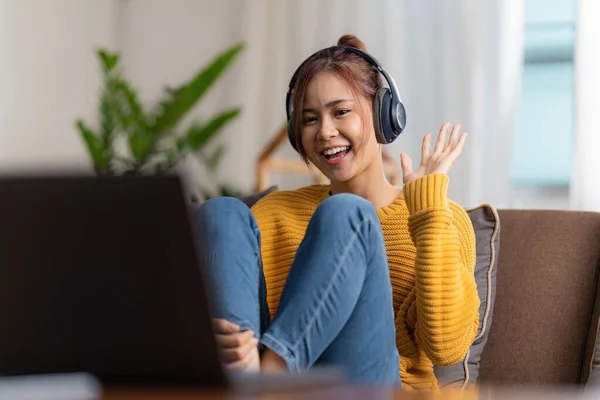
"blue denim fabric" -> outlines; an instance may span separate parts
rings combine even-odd
[[[238,199],[222,197],[209,200],[199,210],[194,218],[197,235],[202,251],[215,317],[224,318],[240,325],[243,330],[253,330],[260,342],[283,358],[292,373],[299,373],[319,365],[341,368],[353,383],[392,386],[400,385],[399,358],[395,342],[395,328],[391,287],[385,246],[380,223],[376,211],[371,203],[358,196],[350,194],[339,194],[330,197],[319,206],[310,220],[305,236],[298,249],[290,270],[274,320],[270,321],[261,257],[259,228],[249,208]]]

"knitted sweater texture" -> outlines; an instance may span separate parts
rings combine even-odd
[[[464,358],[476,335],[479,316],[479,300],[474,275],[476,256],[474,231],[466,211],[455,203],[447,199],[448,177],[443,174],[431,174],[410,182],[403,187],[401,194],[392,204],[376,209],[383,231],[393,292],[397,346],[400,356],[400,373],[404,389],[410,390],[439,390],[432,365],[446,366],[456,364]],[[318,205],[329,196],[330,185],[312,185],[294,190],[273,192],[256,203],[252,209],[260,230],[262,258],[267,288],[267,300],[273,318],[291,265],[311,218]]]

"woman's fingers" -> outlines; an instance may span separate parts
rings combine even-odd
[[[245,331],[231,334],[217,334],[216,336],[218,347],[222,349],[235,348],[243,346],[253,339],[254,331]]]
[[[446,146],[446,134],[450,124],[451,123],[447,122],[442,125],[442,126],[439,132],[437,140],[434,151],[435,153],[439,153],[443,151]]]
[[[422,146],[421,162],[418,168],[414,172],[412,169],[412,163],[410,157],[405,152],[400,155],[401,166],[403,174],[403,180],[405,184],[428,174],[439,173],[447,174],[451,166],[461,153],[467,137],[466,133],[460,134],[461,124],[454,125],[447,140],[447,134],[451,124],[450,122],[445,122],[440,129],[433,153],[430,154],[431,142],[431,136],[428,132],[423,139]]]
[[[465,140],[466,142],[467,134],[463,133],[459,138],[456,144],[444,157],[445,160],[450,162],[450,165],[453,164],[460,155],[464,146]]]
[[[222,361],[228,363],[244,360],[247,356],[253,349],[257,347],[258,343],[258,339],[253,338],[242,345],[234,348],[221,348],[219,352]]]
[[[225,319],[215,318],[212,319],[213,327],[214,331],[217,333],[225,334],[239,332],[240,328],[238,325],[231,322]]]
[[[447,154],[452,158],[455,159],[461,154],[468,135],[467,133],[463,133],[459,135],[457,134],[457,138],[455,139],[455,143],[449,145]]]
[[[404,176],[409,175],[412,173],[412,161],[409,155],[405,153],[401,153],[400,158],[402,171]]]
[[[225,363],[225,367],[229,369],[239,370],[243,370],[247,368],[248,368],[249,365],[255,361],[255,358],[259,357],[258,351],[255,351],[251,349],[243,358],[237,361],[230,363]]]
[[[468,135],[467,133],[462,133],[464,134],[461,134],[453,151],[457,153],[457,155],[461,154]]]
[[[431,134],[427,133],[424,138],[422,144],[422,149],[421,160],[420,165],[423,165],[426,161],[426,159],[430,156],[431,148]]]
[[[462,125],[458,124],[453,126],[449,140],[446,148],[450,151],[454,150],[454,149],[458,143],[459,138],[459,134],[461,126]]]

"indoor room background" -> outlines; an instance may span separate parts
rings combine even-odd
[[[125,0],[0,0],[0,172],[91,168],[90,158],[74,123],[78,117],[97,123],[101,74],[95,50],[102,47],[120,53],[124,74],[136,89],[143,103],[154,103],[167,86],[177,86],[226,49],[243,41],[244,50],[183,121],[205,120],[223,109],[240,106],[241,112],[210,144],[225,149],[215,178],[249,194],[256,189],[257,156],[285,125],[284,101],[289,79],[298,64],[314,51],[334,44],[343,33],[356,34],[396,81],[407,110],[407,128],[400,138],[385,148],[399,167],[399,152],[407,152],[418,161],[421,141],[426,132],[436,133],[443,122],[460,123],[469,136],[465,150],[451,172],[450,198],[469,208],[486,202],[500,208],[545,208],[600,210],[600,141],[596,118],[600,97],[598,41],[600,37],[600,3],[596,0]],[[178,168],[192,188],[208,180],[207,173],[196,157],[190,157]],[[269,181],[283,189],[313,183],[311,175],[273,172]],[[279,158],[300,160],[286,142],[276,151]]]

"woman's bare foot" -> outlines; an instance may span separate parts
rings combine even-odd
[[[260,367],[262,372],[269,373],[278,373],[287,372],[288,368],[286,362],[281,357],[271,350],[267,348],[265,348],[260,361]]]

